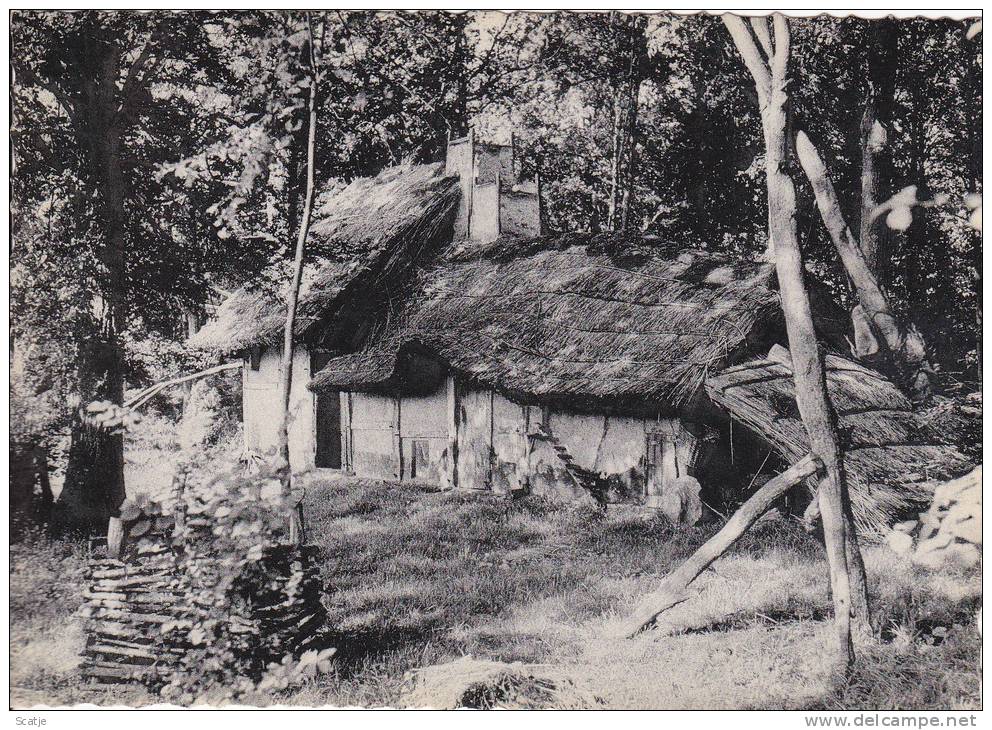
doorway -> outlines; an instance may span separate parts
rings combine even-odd
[[[342,465],[341,400],[339,391],[320,391],[315,398],[315,464],[316,468],[340,469]],[[332,357],[332,353],[316,352],[311,355],[311,373],[315,374],[326,365]]]

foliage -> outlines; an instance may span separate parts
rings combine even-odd
[[[181,591],[191,602],[184,604],[183,617],[161,625],[163,643],[185,647],[177,668],[167,675],[161,696],[185,705],[195,702],[217,703],[237,700],[257,690],[281,690],[327,670],[334,649],[308,651],[294,658],[284,636],[264,625],[251,607],[257,604],[285,609],[290,618],[305,576],[301,559],[291,559],[286,566],[272,556],[286,552],[287,517],[295,503],[283,490],[278,470],[266,468],[251,477],[234,472],[214,477],[201,484],[188,484],[180,497],[180,515],[171,539],[178,552]],[[122,520],[135,520],[130,534],[138,539],[137,549],[158,544],[147,519],[165,511],[161,505],[148,501],[126,502],[121,511]],[[177,475],[177,485],[196,478],[187,472]]]

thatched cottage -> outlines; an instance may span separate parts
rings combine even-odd
[[[472,137],[450,143],[446,163],[393,168],[372,179],[357,180],[318,207],[309,246],[316,258],[304,277],[292,398],[291,454],[294,470],[339,469],[365,477],[426,482],[446,488],[538,493],[655,502],[692,477],[702,484],[702,499],[723,502],[805,453],[805,434],[795,412],[791,373],[773,266],[732,260],[639,234],[570,234],[543,237],[538,185],[518,178],[512,147],[477,144]],[[872,530],[926,492],[928,480],[961,470],[964,459],[917,420],[907,399],[883,376],[838,354],[828,357],[828,380],[844,438],[856,510],[863,529]],[[194,345],[244,357],[244,427],[246,447],[264,452],[274,447],[280,333],[284,309],[266,288],[255,285],[236,292],[193,340]],[[825,346],[841,353],[846,317],[820,293],[813,301]]]

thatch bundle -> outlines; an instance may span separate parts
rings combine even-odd
[[[464,375],[510,394],[552,398],[586,397],[677,406],[697,391],[708,372],[719,370],[747,347],[749,338],[769,327],[779,316],[773,269],[764,263],[732,262],[702,251],[687,251],[633,234],[575,234],[518,242],[499,241],[489,246],[454,253],[419,276],[402,310],[364,352],[334,359],[314,380],[313,388],[364,389],[401,377],[396,364],[404,349],[425,349]]]
[[[307,256],[314,259],[304,270],[297,319],[297,334],[302,335],[323,316],[343,290],[363,275],[380,269],[401,250],[422,245],[445,223],[458,200],[459,191],[456,178],[445,177],[441,164],[419,165],[404,164],[384,171],[374,178],[360,178],[338,191],[328,192],[318,200],[307,243]],[[217,319],[204,326],[190,341],[190,346],[228,353],[242,350],[253,345],[276,343],[285,320],[284,288],[290,277],[289,265],[282,264],[267,272],[262,281],[250,282],[238,290],[219,307]]]
[[[948,443],[939,431],[913,411],[912,404],[891,382],[873,370],[836,355],[826,355],[828,391],[836,412],[851,496],[859,533],[876,538],[885,534],[896,517],[917,510],[931,498],[934,482],[960,473],[969,466],[964,456]],[[787,350],[775,348],[770,359],[752,361],[727,369],[707,379],[706,390],[711,400],[729,412],[733,418],[758,434],[790,464],[809,452],[808,437],[796,407],[792,372]]]

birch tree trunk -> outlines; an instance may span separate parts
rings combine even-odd
[[[611,181],[607,226],[610,230],[625,230],[631,226],[630,216],[633,200],[636,134],[643,59],[647,52],[643,21],[638,15],[624,16],[618,14],[617,20],[625,26],[622,43],[625,60],[625,71],[623,77],[616,84],[613,96],[613,119]]]
[[[284,330],[282,360],[280,368],[280,410],[277,436],[278,452],[285,465],[284,489],[288,492],[291,484],[292,474],[288,436],[295,342],[294,335],[306,240],[310,226],[315,186],[315,164],[316,100],[318,85],[318,72],[316,64],[313,29],[310,13],[306,13],[308,35],[310,74],[310,88],[308,110],[308,124],[305,201],[296,243],[292,281],[287,296],[287,312]]]
[[[795,187],[789,173],[787,70],[790,53],[790,34],[787,21],[780,13],[773,16],[774,40],[769,39],[767,32],[757,34],[771,55],[766,66],[751,34],[741,18],[727,14],[722,17],[755,81],[762,112],[762,121],[766,147],[766,168],[771,249],[775,262],[792,360],[797,406],[808,434],[812,453],[825,465],[818,492],[831,585],[836,633],[835,651],[839,660],[847,667],[853,662],[851,582],[846,551],[845,501],[847,494],[843,464],[835,427],[834,414],[827,391],[824,367],[817,340],[803,270],[803,263],[797,235]],[[753,18],[752,23],[758,27],[763,22]]]

